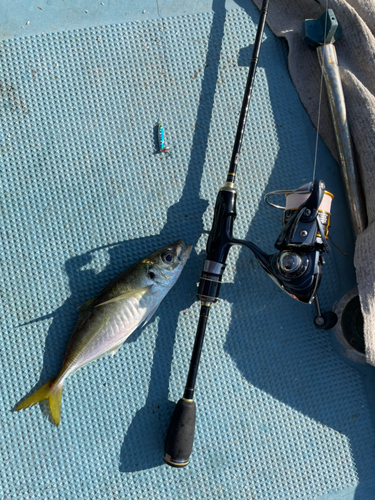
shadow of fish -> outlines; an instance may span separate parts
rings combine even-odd
[[[186,246],[181,239],[173,244],[162,248],[142,259],[124,271],[105,287],[98,296],[81,305],[78,321],[69,343],[61,371],[57,377],[50,381],[34,392],[17,406],[17,411],[34,405],[44,400],[48,399],[51,415],[54,423],[58,426],[60,422],[62,390],[65,379],[82,367],[108,353],[114,354],[130,335],[139,325],[147,323],[155,312],[163,299],[176,282],[184,267],[192,249],[191,245]]]

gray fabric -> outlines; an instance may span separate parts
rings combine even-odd
[[[335,43],[346,104],[349,125],[359,168],[361,173],[365,194],[369,225],[357,238],[354,261],[364,320],[366,351],[366,361],[375,366],[375,269],[374,265],[375,255],[375,176],[373,161],[375,138],[375,0],[331,0],[327,7],[333,9],[343,34]],[[302,27],[304,19],[316,19],[324,12],[327,6],[326,1],[310,0],[271,0],[267,20],[268,25],[277,36],[285,37],[289,46],[289,70],[296,89],[315,127],[317,126],[320,83],[320,68],[315,50],[308,47],[302,39]],[[323,90],[319,131],[323,140],[337,160],[337,155],[333,129],[326,94]],[[253,0],[260,9],[262,0]]]

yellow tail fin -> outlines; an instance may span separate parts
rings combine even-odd
[[[34,392],[17,406],[16,411],[32,406],[46,399],[48,399],[50,409],[53,421],[56,426],[58,426],[60,422],[61,408],[61,403],[63,386],[62,384],[57,386],[55,384],[55,379],[53,379]]]

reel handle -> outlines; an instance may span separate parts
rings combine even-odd
[[[168,465],[175,467],[183,467],[188,465],[193,446],[195,428],[196,412],[196,406],[194,401],[183,398],[178,401],[171,419],[165,443],[163,459]]]

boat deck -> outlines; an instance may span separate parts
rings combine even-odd
[[[217,192],[226,180],[259,13],[250,1],[109,2],[5,0],[0,8],[2,22],[0,50],[1,293],[1,372],[0,376],[1,438],[0,498],[35,499],[146,499],[367,500],[375,498],[374,402],[375,398],[374,368],[348,362],[331,332],[319,331],[313,326],[314,308],[295,302],[274,285],[246,249],[231,251],[219,302],[211,310],[196,388],[197,422],[193,453],[188,467],[177,471],[162,462],[164,438],[175,402],[182,396],[199,313],[196,293]],[[237,177],[238,203],[236,233],[270,253],[281,228],[281,213],[264,203],[264,193],[278,189],[293,189],[312,179],[316,133],[297,95],[288,73],[286,44],[266,27]],[[129,339],[114,357],[105,357],[85,367],[65,383],[60,428],[53,427],[43,405],[17,413],[12,410],[23,395],[58,374],[79,307],[121,271],[150,252],[179,238],[195,247],[179,281],[161,305],[152,321]],[[325,266],[320,291],[322,310],[328,310],[354,285],[353,240],[339,167],[320,140],[316,174],[333,194],[331,238],[350,255],[346,258],[334,246]],[[161,119],[173,157],[158,156],[155,126]]]

